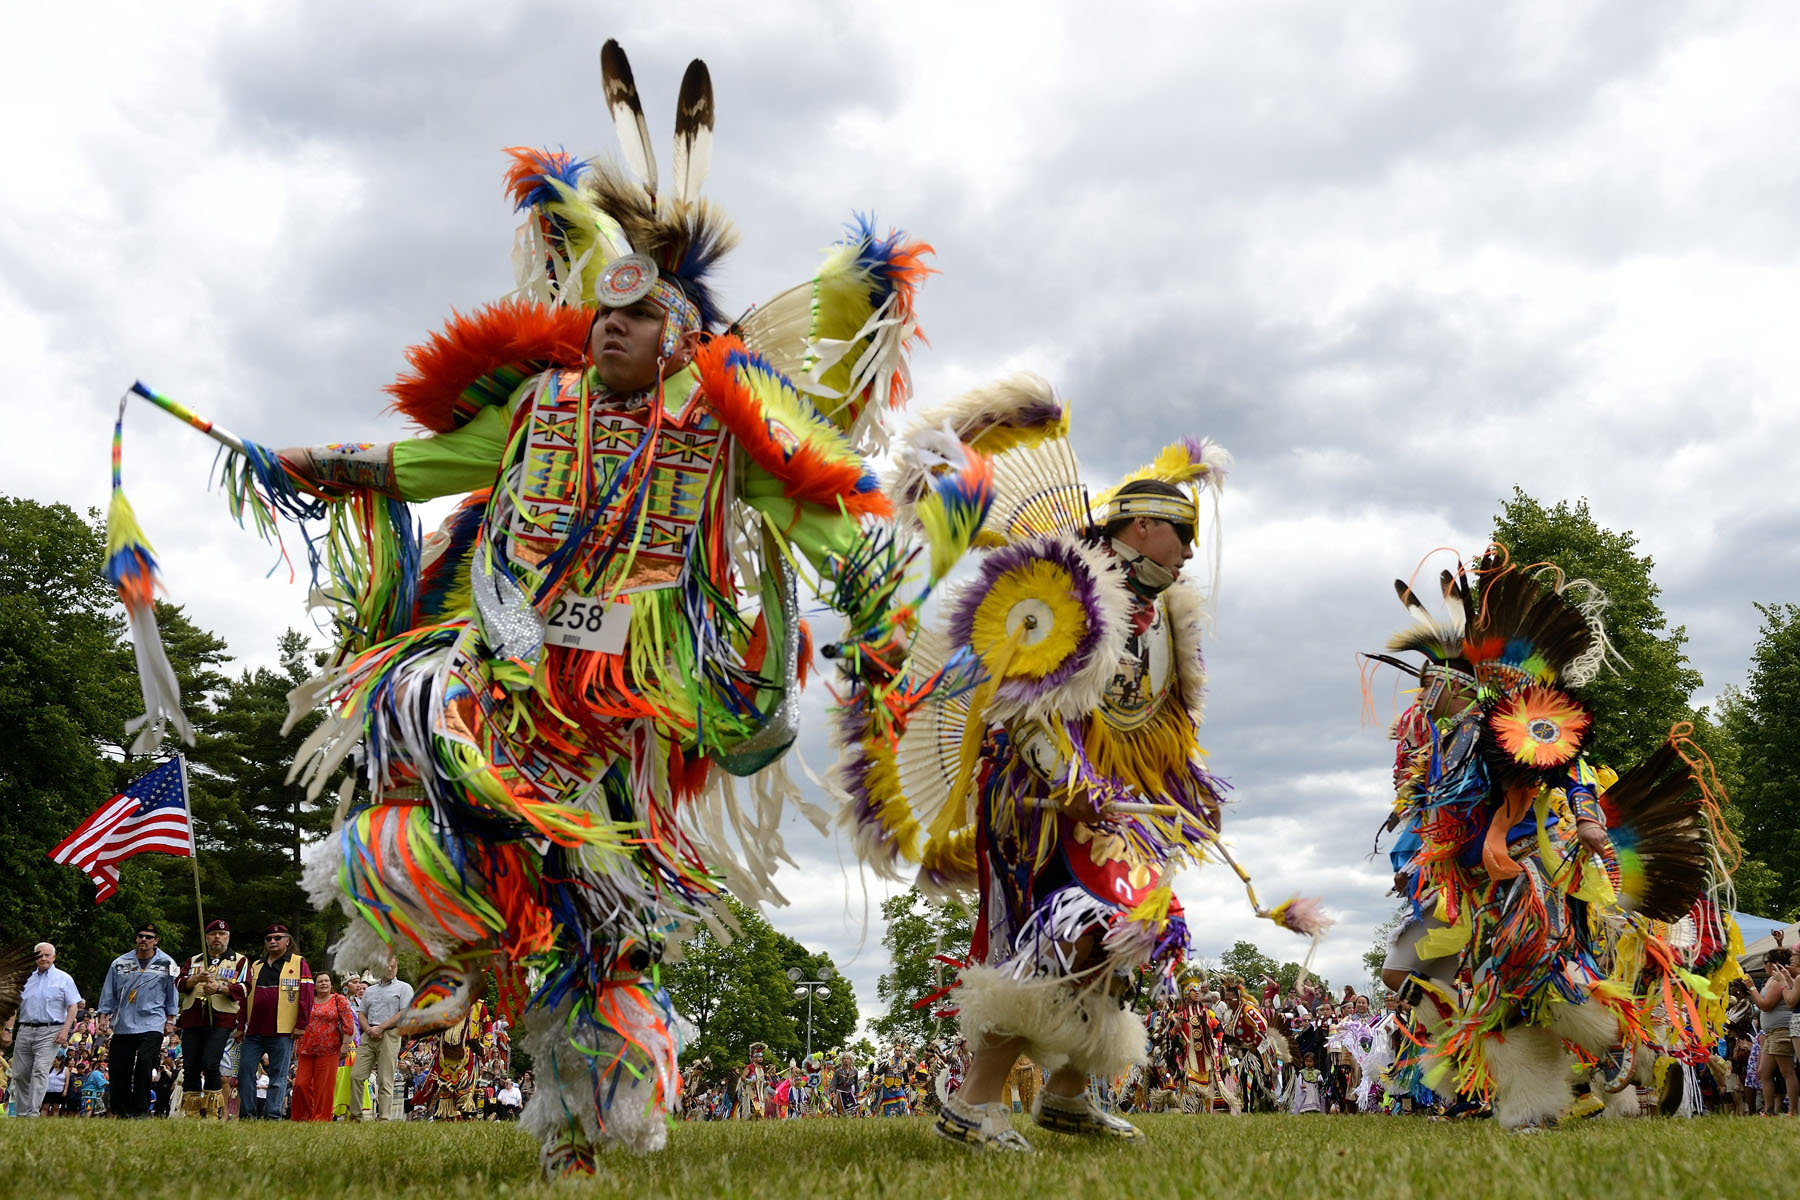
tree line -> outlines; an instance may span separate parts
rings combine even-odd
[[[102,573],[106,538],[98,514],[0,495],[0,718],[10,735],[0,741],[0,904],[5,940],[49,940],[58,946],[58,963],[94,998],[108,962],[131,946],[134,929],[145,920],[157,923],[163,948],[176,957],[199,949],[193,868],[186,859],[147,853],[121,864],[119,892],[106,905],[96,905],[93,881],[73,868],[50,863],[45,853],[109,798],[156,764],[130,752],[124,724],[143,708],[122,609]],[[278,667],[232,670],[225,641],[191,622],[181,607],[158,601],[155,611],[196,737],[187,754],[201,887],[208,917],[229,920],[239,947],[253,950],[266,923],[288,922],[302,951],[318,960],[341,918],[312,911],[300,887],[300,845],[328,828],[331,810],[284,781],[288,763],[318,717],[283,735],[288,690],[312,673],[314,655],[304,635],[290,628],[276,642]]]
[[[49,939],[83,988],[95,988],[108,961],[129,946],[137,923],[154,920],[172,953],[198,945],[189,863],[150,854],[123,863],[120,895],[101,907],[86,876],[49,862],[44,853],[105,800],[152,765],[129,754],[122,729],[141,706],[122,610],[102,575],[104,533],[97,514],[0,495],[0,716],[12,735],[0,741],[0,904],[5,940]],[[1546,506],[1517,489],[1496,516],[1492,534],[1520,564],[1551,560],[1609,594],[1608,632],[1629,668],[1598,678],[1582,695],[1601,716],[1593,735],[1593,758],[1623,768],[1649,754],[1676,723],[1690,722],[1732,799],[1726,813],[1745,850],[1734,878],[1740,909],[1790,919],[1800,910],[1800,604],[1772,600],[1756,604],[1762,623],[1743,686],[1725,688],[1712,708],[1692,704],[1704,681],[1686,656],[1686,628],[1666,621],[1650,556],[1639,554],[1636,536],[1599,527],[1584,501]],[[158,602],[157,614],[197,737],[188,755],[207,915],[227,918],[245,945],[272,919],[292,924],[303,952],[320,957],[342,918],[310,910],[299,884],[301,845],[329,828],[330,804],[310,802],[284,775],[317,715],[283,735],[288,691],[313,671],[317,655],[303,634],[290,628],[276,641],[276,667],[232,669],[224,641],[190,621],[179,606]],[[744,934],[727,947],[703,932],[663,971],[678,1007],[694,1026],[688,1057],[741,1061],[751,1041],[764,1041],[780,1059],[803,1054],[806,1035],[787,969],[813,980],[830,961],[742,909]],[[879,1038],[925,1039],[944,1032],[929,1006],[915,1005],[951,977],[934,955],[967,952],[971,916],[963,904],[931,904],[911,891],[882,905],[891,968],[877,988],[886,1012],[872,1023]],[[855,1033],[857,1007],[850,983],[839,976],[829,999],[814,998],[813,1048],[841,1046]]]

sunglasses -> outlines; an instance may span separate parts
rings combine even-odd
[[[141,933],[136,935],[136,940],[156,940],[156,935],[152,934]]]

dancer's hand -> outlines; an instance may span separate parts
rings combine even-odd
[[[1604,855],[1612,848],[1604,826],[1595,821],[1579,820],[1576,825],[1577,840],[1592,854]]]

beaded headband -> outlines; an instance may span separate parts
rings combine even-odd
[[[701,324],[699,309],[674,282],[662,276],[655,262],[646,255],[630,254],[614,260],[603,271],[594,289],[594,298],[600,306],[610,309],[623,308],[647,298],[660,305],[666,314],[661,337],[660,352],[663,358],[673,357],[683,334],[700,330]]]
[[[1198,525],[1198,506],[1190,497],[1143,492],[1135,492],[1114,497],[1109,506],[1106,523],[1122,518],[1143,517],[1163,520],[1195,530]]]

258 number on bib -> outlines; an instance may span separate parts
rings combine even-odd
[[[631,608],[628,602],[608,602],[599,598],[564,594],[555,600],[546,619],[545,640],[547,644],[612,654],[624,652],[630,628]]]

